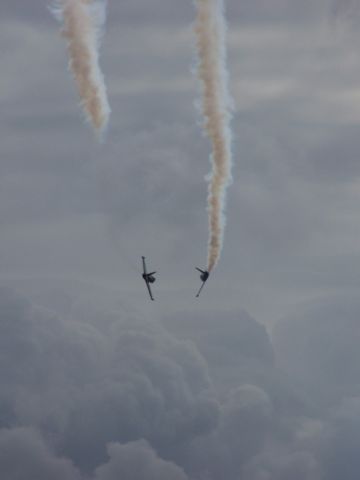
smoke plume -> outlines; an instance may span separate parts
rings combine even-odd
[[[232,161],[231,146],[230,115],[231,105],[228,87],[226,64],[226,50],[225,41],[226,27],[223,0],[195,0],[197,11],[197,17],[195,25],[196,41],[198,60],[197,73],[202,89],[202,112],[204,120],[204,128],[212,143],[212,152],[211,156],[212,170],[209,176],[208,208],[209,218],[208,272],[212,270],[219,260],[222,248],[225,222],[225,198],[226,190],[231,180],[231,167]]]
[[[69,67],[75,79],[81,99],[81,103],[87,119],[100,136],[104,131],[108,122],[110,111],[104,80],[99,64],[99,50],[102,30],[105,22],[106,14],[106,3],[102,0],[59,0],[53,10],[55,15],[63,23],[62,33],[67,42],[69,57]]]

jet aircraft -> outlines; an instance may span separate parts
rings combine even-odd
[[[156,280],[154,276],[157,273],[155,272],[147,273],[145,258],[146,257],[142,256],[143,270],[142,278],[143,278],[146,284],[151,300],[154,301],[154,300],[151,289],[150,284],[154,283]]]
[[[204,271],[197,267],[196,266],[196,271],[197,269],[200,273],[200,278],[203,283],[202,284],[199,291],[198,292],[196,296],[196,297],[200,297],[199,296],[205,284],[208,279],[210,274],[208,271]]]

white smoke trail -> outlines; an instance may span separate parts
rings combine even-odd
[[[81,99],[81,103],[87,119],[92,125],[96,132],[101,136],[107,125],[110,113],[104,78],[99,66],[99,49],[102,32],[106,17],[106,4],[104,0],[58,0],[52,10],[55,15],[62,23],[62,33],[67,42],[69,57],[69,67],[75,79]]]
[[[211,156],[212,170],[209,176],[208,208],[209,214],[208,272],[210,272],[218,262],[222,250],[225,222],[225,198],[226,190],[231,181],[231,167],[232,163],[230,123],[231,115],[231,102],[228,90],[228,76],[226,68],[226,27],[223,0],[195,0],[197,11],[197,16],[195,24],[196,41],[198,60],[197,75],[200,80],[202,89],[202,112],[204,120],[204,128],[212,143],[212,152]]]

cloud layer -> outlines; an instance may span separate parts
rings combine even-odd
[[[273,343],[263,327],[244,312],[238,312],[164,318],[162,324],[118,311],[99,309],[96,321],[81,316],[85,304],[78,311],[78,318],[71,314],[65,317],[21,297],[11,289],[3,287],[0,291],[1,370],[0,375],[0,471],[5,478],[21,480],[29,478],[79,480],[113,480],[123,478],[187,480],[227,478],[231,480],[274,480],[290,478],[316,480],[332,478],[356,479],[359,458],[355,452],[360,430],[358,415],[360,404],[357,364],[356,320],[360,312],[360,303],[349,298],[325,300],[278,324],[275,330]]]

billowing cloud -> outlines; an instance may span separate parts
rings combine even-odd
[[[356,480],[360,467],[360,461],[357,448],[360,440],[360,396],[343,399],[338,408],[333,410],[331,416],[331,430],[326,447],[322,453],[322,459],[325,471],[325,478],[332,480],[336,480],[340,476],[349,480]]]
[[[139,319],[118,318],[104,331],[74,319],[68,321],[47,310],[35,306],[6,289],[0,289],[0,314],[1,360],[0,383],[1,387],[0,408],[0,418],[3,426],[19,425],[32,425],[48,435],[55,435],[57,450],[72,459],[78,466],[93,468],[106,459],[106,443],[119,441],[124,443],[144,438],[161,451],[175,446],[212,430],[217,425],[218,407],[212,389],[205,362],[192,345],[178,340],[168,334],[156,323],[149,324]]]
[[[181,468],[170,462],[165,461],[159,458],[150,446],[145,442],[141,441],[124,445],[116,444],[109,445],[108,450],[110,459],[108,463],[98,468],[95,475],[95,480],[132,480],[136,475],[136,480],[187,480],[187,477]]]
[[[290,378],[299,390],[305,392],[310,397],[326,405],[333,405],[346,396],[355,396],[360,394],[360,355],[358,347],[360,339],[358,326],[360,309],[360,304],[357,298],[352,296],[340,296],[319,301],[307,306],[277,325],[273,335],[276,348],[278,364],[288,373]]]
[[[290,478],[293,480],[320,480],[324,478],[320,467],[314,456],[309,452],[299,452],[293,453],[286,451],[282,455],[275,450],[268,452],[265,456],[255,457],[244,469],[243,473],[245,480],[287,480]]]
[[[54,455],[39,434],[30,428],[16,428],[12,429],[0,429],[0,467],[1,477],[7,480],[26,480],[30,479],[45,480],[81,480],[81,475],[68,459],[58,458]]]
[[[273,374],[274,354],[270,339],[265,327],[256,322],[246,311],[234,312],[206,312],[202,314],[176,314],[166,317],[163,322],[164,326],[171,332],[183,339],[191,339],[195,344],[208,363],[212,379],[219,391],[228,392],[240,385],[255,383],[259,385],[268,384],[267,379]]]
[[[25,480],[28,470],[42,480],[59,477],[68,480],[111,480],[133,478],[155,479],[189,480],[226,478],[230,480],[274,480],[290,478],[312,480],[333,479],[358,457],[352,453],[360,434],[358,421],[359,399],[356,386],[357,342],[354,333],[360,307],[357,301],[337,299],[308,308],[294,317],[280,323],[274,331],[274,350],[267,331],[245,312],[191,316],[164,318],[162,324],[117,310],[108,310],[99,303],[96,316],[81,314],[81,308],[77,307],[78,317],[70,311],[65,317],[35,304],[5,287],[0,289],[0,337],[1,341],[0,404],[0,471],[11,477],[19,464],[23,465],[17,478]],[[355,479],[355,468],[351,468],[348,478]],[[328,394],[328,402],[323,401],[322,390]],[[349,373],[341,382],[341,370]],[[336,379],[331,379],[330,366]]]

